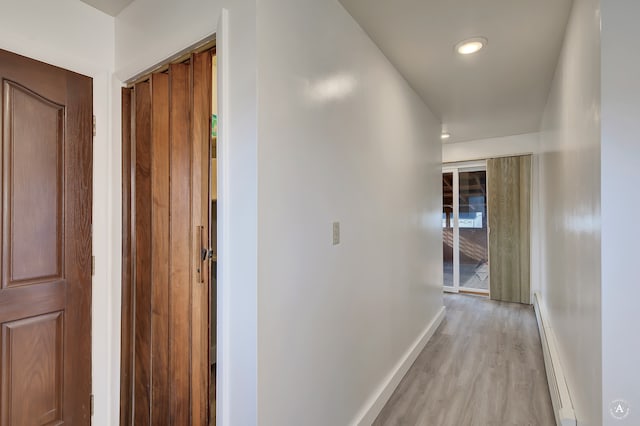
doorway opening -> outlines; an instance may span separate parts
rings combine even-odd
[[[217,73],[215,40],[210,40],[131,81],[123,90],[123,258],[121,389],[121,425],[167,424],[204,425],[215,424],[216,405],[217,300],[216,296],[217,154]]]
[[[488,236],[488,209],[486,161],[472,163],[450,164],[444,166],[442,175],[443,189],[443,210],[442,217],[443,239],[443,264],[444,290],[450,292],[458,292],[482,295],[490,295],[490,282]]]

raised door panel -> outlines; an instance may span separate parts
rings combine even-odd
[[[60,424],[63,419],[62,414],[63,392],[63,316],[62,312],[48,314],[6,323],[2,325],[2,340],[3,344],[2,363],[2,391],[1,409],[3,426]]]
[[[62,208],[64,194],[62,188],[63,164],[62,154],[63,140],[64,107],[48,100],[14,83],[4,81],[5,118],[3,151],[4,181],[3,238],[4,261],[3,288],[62,279],[63,270],[62,234]]]

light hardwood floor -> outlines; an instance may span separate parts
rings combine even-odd
[[[487,426],[534,425],[551,426],[555,424],[544,367],[542,350],[534,312],[531,306],[493,301],[483,297],[464,295],[445,294],[446,317],[379,415],[373,425],[432,426]]]

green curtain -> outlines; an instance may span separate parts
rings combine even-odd
[[[490,293],[491,299],[495,300],[530,304],[530,227],[531,195],[531,155],[524,156],[489,159],[487,163],[487,178],[489,237]]]

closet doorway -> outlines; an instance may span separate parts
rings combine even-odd
[[[216,288],[215,284],[216,236],[216,174],[215,159],[217,131],[216,96],[216,54],[214,39],[172,59],[132,82],[123,91],[123,254],[121,392],[121,425],[215,425],[215,408]]]
[[[461,292],[484,295],[488,295],[490,287],[489,267],[487,197],[487,170],[485,161],[470,163],[444,165],[442,174],[443,190],[443,208],[442,217],[443,239],[443,264],[444,290],[450,292]]]

